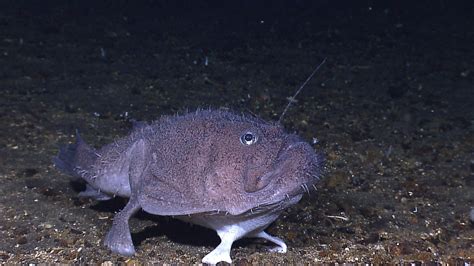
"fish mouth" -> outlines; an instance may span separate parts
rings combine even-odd
[[[261,190],[267,187],[271,183],[276,183],[285,176],[285,169],[291,168],[292,159],[292,153],[298,153],[292,151],[305,143],[295,136],[296,137],[291,136],[291,139],[287,142],[282,144],[281,148],[273,159],[273,164],[269,170],[267,166],[257,165],[249,165],[247,171],[244,175],[245,180],[244,183],[244,190],[249,193],[253,193]]]
[[[270,169],[262,168],[255,166],[248,169],[249,171],[245,174],[244,189],[247,193],[265,192],[268,195],[291,197],[308,191],[312,184],[318,181],[318,171],[320,158],[309,144],[296,135],[290,135],[288,139],[284,142],[273,160],[273,164]]]
[[[308,193],[315,183],[317,183],[320,179],[324,161],[323,156],[315,151],[308,142],[304,141],[299,136],[294,136],[285,144],[284,144],[277,157],[275,167],[272,172],[280,176],[279,179],[284,178],[286,186],[286,197],[293,196],[307,192]]]
[[[288,206],[299,201],[305,193],[310,194],[311,190],[316,189],[313,185],[319,180],[323,159],[320,154],[316,152],[310,144],[297,137],[292,137],[282,144],[280,149],[274,159],[272,167],[265,172],[260,173],[247,181],[255,186],[246,186],[246,192],[260,199],[260,205],[269,205],[265,208],[271,208],[271,206]]]

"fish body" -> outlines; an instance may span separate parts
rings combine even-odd
[[[80,194],[102,200],[115,196],[130,198],[124,209],[116,215],[112,226],[103,243],[114,252],[129,256],[135,253],[128,224],[128,219],[140,209],[155,215],[170,216],[215,230],[221,239],[220,245],[202,259],[203,263],[215,264],[221,261],[231,262],[230,253],[232,242],[245,236],[263,238],[278,245],[273,251],[286,252],[287,246],[281,239],[268,235],[264,229],[277,218],[283,210],[297,203],[308,189],[320,179],[323,157],[297,135],[287,133],[279,123],[266,122],[257,118],[219,110],[200,110],[184,115],[163,117],[151,123],[137,123],[129,135],[96,150],[86,144],[78,135],[75,143],[63,147],[54,161],[56,167],[64,172],[86,181],[88,189]]]

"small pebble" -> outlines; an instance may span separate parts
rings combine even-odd
[[[0,261],[3,261],[1,262],[8,260],[10,257],[10,255],[4,252],[0,251]]]
[[[53,225],[46,223],[45,225],[44,223],[44,228],[49,229],[50,229],[54,226]]]
[[[18,244],[22,245],[27,243],[28,242],[26,236],[22,236],[18,238],[17,239],[17,244]]]

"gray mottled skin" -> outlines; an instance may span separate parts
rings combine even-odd
[[[103,243],[113,251],[125,255],[131,255],[135,253],[128,225],[129,218],[140,209],[152,214],[171,216],[216,230],[222,241],[218,247],[203,258],[203,262],[213,264],[222,261],[231,262],[230,251],[233,241],[243,237],[260,237],[278,245],[273,251],[286,252],[286,244],[281,240],[262,231],[278,217],[282,210],[298,202],[306,190],[319,180],[323,160],[309,145],[294,134],[287,134],[279,124],[265,122],[253,117],[242,116],[224,111],[211,110],[207,111],[202,110],[180,116],[164,117],[150,124],[143,123],[137,124],[129,135],[97,150],[90,148],[78,136],[76,143],[63,147],[54,161],[55,165],[64,172],[85,179],[88,189],[80,194],[105,201],[114,195],[131,198],[125,208],[115,216],[113,225]]]

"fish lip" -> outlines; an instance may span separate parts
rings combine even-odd
[[[283,144],[278,153],[276,157],[275,168],[282,168],[281,163],[286,161],[291,155],[291,151],[300,147],[305,147],[303,146],[308,144],[299,138],[295,138],[297,139],[290,140]]]
[[[291,149],[298,147],[298,146],[308,144],[305,142],[300,140],[298,141],[291,142],[283,148],[284,153],[285,152]]]

